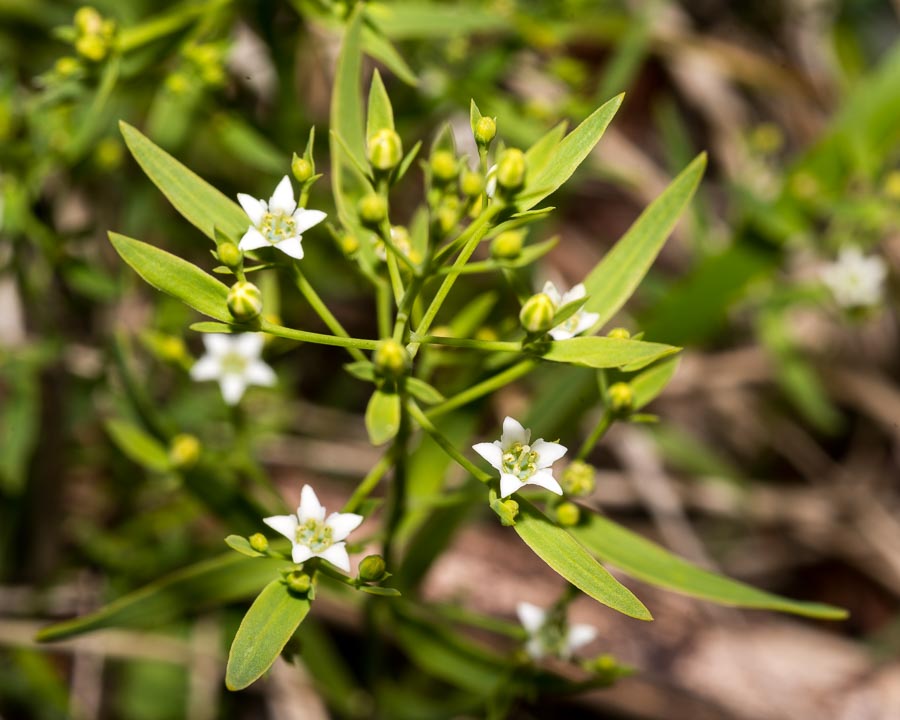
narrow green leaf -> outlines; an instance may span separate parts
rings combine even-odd
[[[664,357],[678,352],[680,348],[664,344],[614,338],[589,336],[572,338],[567,340],[552,342],[547,352],[542,357],[546,360],[596,368],[608,368],[627,367],[631,369],[638,369]]]
[[[543,172],[553,157],[554,152],[565,135],[568,125],[567,121],[562,121],[536,141],[525,153],[526,166],[529,172],[538,176]]]
[[[425,381],[418,378],[410,377],[406,379],[406,385],[407,389],[411,395],[422,402],[428,404],[436,404],[444,401],[444,396],[435,388],[430,384]]]
[[[646,274],[699,185],[706,166],[706,154],[701,154],[673,180],[666,190],[647,207],[625,234],[585,278],[584,283],[589,300],[585,307],[586,311],[600,314],[596,326],[602,326],[625,304]]]
[[[516,200],[519,209],[526,210],[534,206],[565,183],[588,155],[600,139],[621,104],[623,95],[619,95],[597,109],[554,148],[552,161],[547,163],[543,169],[535,173],[528,173],[526,186]]]
[[[674,375],[680,363],[680,357],[672,357],[654,365],[641,372],[629,381],[633,392],[633,408],[637,410],[647,405],[660,394]]]
[[[380,445],[392,439],[397,433],[399,429],[401,409],[400,404],[400,396],[395,393],[386,393],[376,390],[371,397],[367,406],[365,417],[365,422],[370,441],[374,445]]]
[[[246,537],[232,534],[227,536],[225,539],[225,543],[232,549],[239,553],[248,557],[265,557],[264,553],[259,552],[252,547]]]
[[[155,438],[134,425],[121,419],[112,419],[105,422],[106,429],[118,448],[130,459],[140,465],[159,472],[163,472],[171,468],[167,448]]]
[[[470,126],[473,133],[474,134],[476,130],[478,122],[482,119],[482,114],[474,100],[475,99],[470,99]]]
[[[371,586],[361,585],[359,589],[368,594],[384,597],[401,597],[401,592],[395,588],[375,586]]]
[[[143,242],[116,233],[110,232],[108,237],[121,258],[136,271],[150,285],[179,299],[191,307],[206,315],[228,323],[233,320],[227,306],[228,287],[190,263],[167,252]]]
[[[399,165],[396,172],[396,182],[403,178],[410,168],[418,155],[421,149],[423,143],[420,139],[406,154]]]
[[[120,129],[130,151],[152,182],[160,189],[177,211],[209,238],[214,239],[214,226],[218,228],[236,242],[249,227],[249,219],[240,206],[160,148],[135,128],[124,122],[120,122]]]
[[[269,583],[255,600],[242,620],[231,647],[226,668],[226,687],[233,691],[244,689],[261,677],[271,666],[308,613],[311,605],[307,598],[294,596],[279,578]]]
[[[367,382],[374,382],[376,378],[374,364],[368,361],[360,361],[348,363],[343,366],[346,371],[355,378]]]
[[[391,102],[377,68],[373,73],[368,100],[368,106],[366,130],[366,138],[370,140],[377,131],[384,129],[394,130],[394,120]]]
[[[362,44],[367,54],[384,64],[390,71],[408,85],[417,86],[419,81],[415,74],[405,60],[387,38],[378,31],[364,25],[362,32]]]
[[[574,537],[600,559],[617,567],[629,575],[645,582],[691,596],[730,606],[775,610],[823,619],[837,620],[847,617],[847,612],[841,608],[819,603],[797,601],[775,595],[697,567],[641,536],[601,516],[592,515],[587,522],[572,529]]]
[[[602,566],[589,553],[571,534],[553,523],[531,503],[519,498],[519,510],[514,528],[523,541],[550,567],[568,581],[599,602],[626,615],[643,620],[653,619],[646,607],[624,586],[620,583]]]
[[[36,635],[39,642],[57,641],[96,630],[114,627],[140,628],[157,627],[190,613],[244,599],[254,595],[285,565],[284,561],[272,559],[252,559],[241,557],[230,553],[190,566],[158,580],[117,600],[93,613],[46,627]]]

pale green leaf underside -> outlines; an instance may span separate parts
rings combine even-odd
[[[635,410],[641,409],[652,401],[662,392],[677,370],[680,363],[680,357],[675,356],[667,359],[644,370],[632,378],[629,382],[633,391],[633,406]]]
[[[395,393],[386,393],[376,390],[370,398],[365,415],[365,423],[371,443],[375,445],[383,444],[394,437],[399,430],[401,409],[400,404],[400,396]]]
[[[638,369],[659,359],[678,352],[679,348],[664,344],[605,337],[576,337],[566,340],[552,342],[548,350],[542,357],[546,360],[595,368],[614,368],[628,366],[629,369]]]
[[[528,501],[518,498],[519,510],[514,528],[525,543],[550,567],[568,581],[599,602],[626,615],[643,620],[653,620],[650,612],[627,588],[620,583],[601,565],[591,555],[570,533],[554,524]]]
[[[615,566],[630,576],[648,583],[695,597],[730,606],[773,610],[824,619],[843,619],[848,613],[841,608],[819,603],[797,601],[775,595],[695,566],[643,537],[601,516],[592,515],[586,523],[570,530],[575,538],[601,560]]]
[[[309,611],[311,602],[306,598],[292,595],[280,578],[269,583],[255,600],[242,620],[231,647],[226,668],[226,686],[231,690],[241,690],[256,681],[274,662]]]

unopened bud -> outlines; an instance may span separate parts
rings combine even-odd
[[[458,169],[458,160],[450,150],[438,150],[431,155],[430,162],[430,167],[433,179],[439,184],[449,183],[456,178]]]
[[[463,194],[469,197],[479,196],[484,191],[485,185],[485,181],[484,177],[481,173],[467,170],[462,174],[460,182],[460,188]]]
[[[297,181],[300,183],[305,183],[311,178],[314,172],[314,169],[310,161],[294,153],[291,166],[292,173]]]
[[[562,474],[561,479],[561,485],[564,491],[567,495],[578,496],[586,496],[593,492],[595,485],[595,468],[589,464],[582,461],[576,460],[569,464]]]
[[[493,503],[491,507],[499,517],[502,525],[508,527],[514,526],[519,509],[519,504],[513,499],[501,500],[503,501],[498,500]]]
[[[99,34],[103,25],[103,20],[101,15],[95,8],[88,6],[83,6],[78,9],[74,15],[73,22],[76,29],[83,34]]]
[[[227,297],[227,305],[233,317],[240,322],[246,322],[254,319],[260,315],[263,306],[262,295],[258,287],[249,282],[239,281],[230,288]]]
[[[201,447],[200,441],[194,435],[183,433],[175,436],[171,443],[169,451],[169,458],[172,465],[175,469],[185,470],[194,466],[198,460],[200,455]]]
[[[522,251],[524,235],[521,231],[510,230],[498,234],[492,241],[490,247],[491,256],[495,259],[500,260],[512,260],[518,258]]]
[[[493,328],[484,326],[477,329],[473,338],[477,340],[487,342],[494,342],[500,339],[496,331]]]
[[[384,558],[379,555],[369,555],[362,560],[359,566],[359,576],[362,581],[367,582],[377,582],[384,578],[386,571],[386,566]]]
[[[496,134],[496,121],[492,118],[483,115],[477,122],[474,129],[474,136],[476,141],[479,145],[486,146],[493,140]]]
[[[551,298],[543,293],[538,293],[529,298],[522,307],[519,317],[522,327],[530,333],[541,333],[546,332],[552,328],[556,308]]]
[[[286,583],[290,591],[300,595],[305,595],[309,590],[311,586],[311,579],[309,575],[301,571],[292,571],[286,578]]]
[[[360,249],[359,240],[353,234],[344,234],[339,237],[338,242],[341,251],[348,257],[353,255]]]
[[[81,65],[76,57],[66,56],[57,60],[54,66],[54,70],[60,77],[65,78],[71,77],[79,73]]]
[[[458,212],[458,208],[450,204],[442,203],[437,209],[435,213],[435,220],[441,233],[446,234],[452,231],[459,219]]]
[[[571,527],[577,525],[580,519],[580,510],[578,506],[571,502],[562,502],[556,509],[556,517],[559,524],[564,527]]]
[[[359,202],[357,208],[360,218],[363,224],[369,227],[377,227],[387,216],[388,209],[385,199],[379,195],[375,194],[370,194],[363,197]]]
[[[385,128],[374,133],[368,141],[368,158],[372,166],[377,170],[386,171],[393,169],[401,162],[403,155],[402,141],[399,135],[393,130]]]
[[[607,391],[607,395],[610,407],[615,413],[627,413],[632,409],[634,398],[634,394],[630,384],[623,382],[619,382],[610,386]]]
[[[525,182],[526,166],[525,155],[521,150],[514,148],[509,148],[502,153],[497,164],[497,182],[500,187],[509,192],[517,191]]]
[[[85,35],[78,38],[75,42],[75,49],[77,53],[88,60],[95,62],[99,62],[105,58],[108,50],[108,44],[103,38],[98,35]]]
[[[409,366],[410,360],[408,352],[402,344],[388,337],[378,343],[374,352],[373,359],[376,369],[382,376],[397,379],[405,374]]]
[[[607,334],[608,338],[619,339],[630,339],[631,335],[629,331],[626,328],[618,327],[610,330]]]
[[[262,553],[267,552],[269,545],[268,540],[262,533],[256,533],[248,537],[248,541],[252,549]]]
[[[232,242],[224,242],[218,246],[217,253],[220,261],[229,268],[236,268],[241,264],[242,258],[242,253],[238,247]]]

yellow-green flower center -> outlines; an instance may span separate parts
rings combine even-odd
[[[310,519],[303,523],[299,524],[295,532],[295,542],[300,545],[307,547],[314,553],[319,553],[325,551],[334,544],[333,533],[333,529],[324,523],[315,519]]]
[[[520,480],[525,480],[536,472],[537,468],[538,454],[532,450],[530,445],[516,442],[505,450],[502,459],[502,465],[504,473],[512,474]]]
[[[222,374],[235,374],[242,375],[246,370],[248,363],[247,359],[242,355],[236,352],[228,352],[222,356],[220,361]]]
[[[276,210],[265,214],[258,228],[259,232],[273,245],[292,237],[296,236],[296,223],[292,215],[287,214],[280,210]]]

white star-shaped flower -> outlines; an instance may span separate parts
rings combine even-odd
[[[473,446],[474,450],[500,472],[501,497],[506,497],[528,484],[537,485],[562,496],[562,489],[552,474],[551,465],[564,456],[568,448],[557,443],[549,442],[539,439],[530,444],[531,431],[525,428],[517,421],[510,417],[505,417],[501,439],[490,443],[479,443]]]
[[[873,306],[879,304],[882,298],[883,285],[887,275],[886,263],[878,256],[864,256],[858,247],[849,247],[841,250],[838,259],[833,263],[826,265],[821,271],[821,279],[829,289],[839,305],[847,308]]]
[[[549,331],[554,340],[562,340],[569,339],[591,328],[599,318],[599,314],[586,312],[581,308],[564,321]],[[547,281],[541,291],[552,300],[555,310],[577,300],[584,298],[586,294],[584,283],[579,283],[563,294],[561,294],[553,282]]]
[[[302,259],[304,255],[302,244],[302,233],[326,219],[326,212],[298,208],[290,180],[287,175],[282,178],[268,202],[242,193],[237,194],[238,201],[251,220],[251,225],[240,240],[239,247],[240,251],[246,251],[273,246],[295,259]]]
[[[358,514],[333,512],[325,518],[326,510],[320,503],[313,489],[308,485],[304,485],[301,494],[301,501],[296,514],[264,518],[264,523],[289,539],[292,544],[292,558],[295,563],[302,563],[313,557],[320,557],[346,572],[350,572],[350,563],[344,540],[362,523],[364,518]]]
[[[202,337],[207,352],[191,367],[190,374],[195,381],[218,380],[226,404],[233,405],[238,404],[248,385],[273,386],[276,382],[276,376],[272,368],[261,359],[261,354],[264,338],[261,333],[243,333],[234,335],[224,334],[206,334]]]
[[[556,656],[568,661],[577,649],[592,642],[597,637],[597,629],[589,625],[579,624],[568,625],[565,618],[548,618],[549,612],[528,602],[519,602],[516,609],[519,620],[527,633],[526,651],[533,660],[539,660],[549,655]]]

